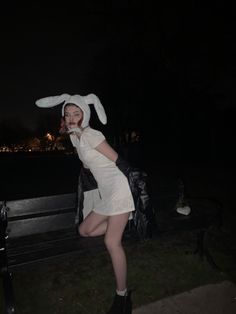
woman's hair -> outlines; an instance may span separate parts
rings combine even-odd
[[[65,120],[64,115],[61,119],[59,131],[60,134],[64,134],[67,133],[68,130],[65,123]],[[78,123],[78,127],[80,127],[82,123],[83,119],[83,114],[84,114],[82,110],[81,109],[82,113],[82,118]],[[64,108],[64,111],[67,106],[73,106],[71,105],[78,107],[78,106],[72,103],[67,103]]]
[[[59,131],[60,134],[66,134],[67,132],[67,128],[65,124],[65,120],[63,116],[61,119]]]

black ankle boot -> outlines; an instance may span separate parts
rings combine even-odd
[[[131,295],[131,291],[130,291],[124,296],[120,296],[116,294],[113,301],[112,305],[110,309],[106,314],[131,314],[132,312],[132,306]]]

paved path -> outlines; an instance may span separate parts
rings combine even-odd
[[[133,314],[236,314],[236,286],[233,282],[225,281],[217,284],[211,284],[196,288],[192,290],[170,297],[152,303],[133,310]]]

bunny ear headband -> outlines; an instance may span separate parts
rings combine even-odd
[[[100,121],[104,124],[108,123],[107,122],[107,117],[104,109],[98,97],[94,94],[89,94],[86,96],[63,94],[62,95],[56,96],[51,96],[39,99],[35,102],[36,105],[41,108],[50,108],[58,105],[64,102],[62,109],[62,116],[64,116],[64,109],[66,105],[66,104],[70,103],[75,105],[79,107],[83,112],[83,120],[81,125],[82,129],[89,125],[90,116],[91,112],[90,109],[89,104],[93,104],[94,106]]]

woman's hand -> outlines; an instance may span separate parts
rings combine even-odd
[[[68,129],[67,133],[69,134],[73,134],[79,138],[80,138],[82,130],[79,128],[78,127],[74,128]]]

